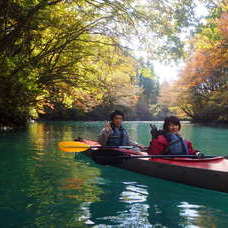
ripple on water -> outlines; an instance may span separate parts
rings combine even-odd
[[[156,179],[111,167],[107,167],[94,164],[91,160],[80,154],[75,161],[73,154],[63,153],[57,149],[57,142],[71,140],[79,136],[95,139],[104,122],[41,122],[30,124],[27,130],[18,132],[12,131],[3,132],[0,138],[0,193],[1,197],[0,204],[0,215],[1,227],[77,227],[126,228],[157,227],[180,228],[190,227],[209,228],[228,228],[228,194],[214,192]],[[183,124],[182,132],[185,137],[193,141],[194,146],[208,154],[227,154],[227,147],[228,129],[206,127],[189,124]],[[147,145],[150,139],[150,132],[149,122],[127,122],[126,126],[132,138],[140,143]],[[156,126],[161,126],[162,122],[155,122]]]

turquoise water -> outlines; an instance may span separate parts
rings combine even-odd
[[[73,154],[59,151],[56,145],[58,141],[71,140],[79,136],[86,138],[94,139],[104,124],[100,122],[66,122],[42,123],[31,123],[27,130],[1,132],[0,145],[0,227],[80,227],[154,227],[168,227],[172,228],[179,227],[209,227],[228,228],[228,194],[187,186],[149,177],[112,167],[105,167],[96,164],[80,153],[75,161]],[[227,146],[228,142],[228,128],[222,127],[205,127],[184,123],[182,130],[182,134],[194,143],[194,146],[206,154],[228,154]],[[125,125],[133,139],[146,146],[150,139],[148,122],[127,122]],[[156,122],[157,126],[161,126],[161,122]]]

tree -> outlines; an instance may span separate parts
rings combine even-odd
[[[135,111],[136,112],[139,119],[147,120],[152,118],[153,113],[151,113],[151,106],[152,106],[157,103],[158,94],[159,88],[159,82],[157,77],[154,72],[152,63],[146,62],[148,63],[141,63],[141,68],[139,68],[137,75],[137,83],[140,88],[141,88],[142,92],[139,97],[138,103],[137,103]]]
[[[0,41],[1,47],[0,60],[1,72],[0,70],[1,94],[0,104],[1,110],[1,117],[0,121],[1,125],[23,125],[30,116],[30,110],[37,106],[40,110],[43,104],[50,103],[51,99],[55,103],[59,102],[65,104],[72,105],[75,98],[65,100],[71,87],[73,91],[77,88],[84,91],[89,91],[102,90],[102,84],[98,80],[98,69],[102,62],[108,66],[106,57],[113,51],[118,54],[120,47],[117,35],[123,30],[119,29],[112,32],[113,27],[109,23],[111,18],[125,25],[131,25],[130,14],[127,10],[125,2],[120,3],[117,1],[112,4],[105,1],[103,3],[95,4],[89,1],[47,1],[43,0],[33,2],[24,0],[19,2],[9,1],[2,3],[1,8],[1,30]],[[102,54],[109,51],[105,56],[101,55],[99,48],[104,50]],[[70,91],[71,97],[75,95]]]
[[[184,112],[195,121],[228,120],[227,110],[228,112],[228,101],[227,92],[228,86],[227,82],[228,76],[228,61],[227,63],[228,55],[227,36],[228,32],[226,26],[228,20],[227,13],[221,12],[218,18],[211,17],[201,34],[198,35],[195,40],[195,52],[188,62],[184,70],[182,71],[180,80],[178,82],[182,99],[179,101]]]
[[[129,45],[124,46],[125,41],[138,37],[141,43],[149,44],[146,40],[153,40],[154,45],[149,49],[154,56],[161,56],[165,53],[174,59],[183,55],[183,45],[179,36],[183,29],[194,25],[194,0],[164,1],[148,1],[146,5],[140,5],[134,0],[115,0],[111,1],[103,0],[74,0],[70,1],[60,0],[25,0],[17,1],[9,0],[0,2],[0,95],[0,125],[24,125],[31,116],[31,112],[44,111],[44,107],[56,108],[64,110],[75,107],[78,103],[89,103],[84,101],[91,97],[89,106],[78,108],[87,111],[92,107],[91,102],[95,105],[117,103],[116,91],[120,92],[120,84],[125,82],[125,86],[117,97],[126,97],[126,88],[132,88],[133,94],[127,98],[129,103],[136,101],[138,88],[131,83],[135,80],[128,75],[135,75],[132,71],[135,59],[130,56]],[[114,54],[115,60],[126,58],[125,64],[116,63],[117,68],[108,59]],[[121,75],[121,80],[117,76],[118,85],[114,83],[114,73]],[[107,77],[103,81],[104,73]],[[147,82],[146,85],[155,86]],[[151,35],[150,39],[146,35]],[[128,70],[125,65],[129,65]]]

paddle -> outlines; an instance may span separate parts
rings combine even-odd
[[[92,146],[87,144],[83,142],[73,141],[66,141],[64,142],[60,142],[58,143],[59,149],[65,152],[75,152],[75,153],[87,151],[87,150],[92,149],[100,148],[105,149],[115,148],[126,149],[131,149],[135,147],[133,146]]]
[[[59,149],[65,152],[73,152],[75,153],[82,152],[86,151],[90,149],[101,149],[99,148],[106,149],[114,148],[113,149],[117,148],[124,149],[131,149],[135,147],[133,146],[92,146],[87,144],[83,142],[75,141],[67,141],[63,142],[59,142],[58,147],[59,145]],[[138,158],[200,158],[199,156],[195,155],[138,155],[128,156],[123,155],[119,156],[114,156],[112,157],[125,159]],[[203,158],[211,158],[215,156],[213,156],[203,156]],[[111,156],[105,156],[108,158]]]

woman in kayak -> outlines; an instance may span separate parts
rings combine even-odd
[[[161,133],[151,140],[150,145],[148,149],[148,153],[152,155],[161,155],[165,154],[176,155],[195,155],[199,152],[195,150],[194,150],[192,146],[192,143],[188,141],[183,139],[179,133],[181,128],[180,120],[176,117],[174,116],[170,116],[165,119],[163,127],[163,131],[161,131]]]

